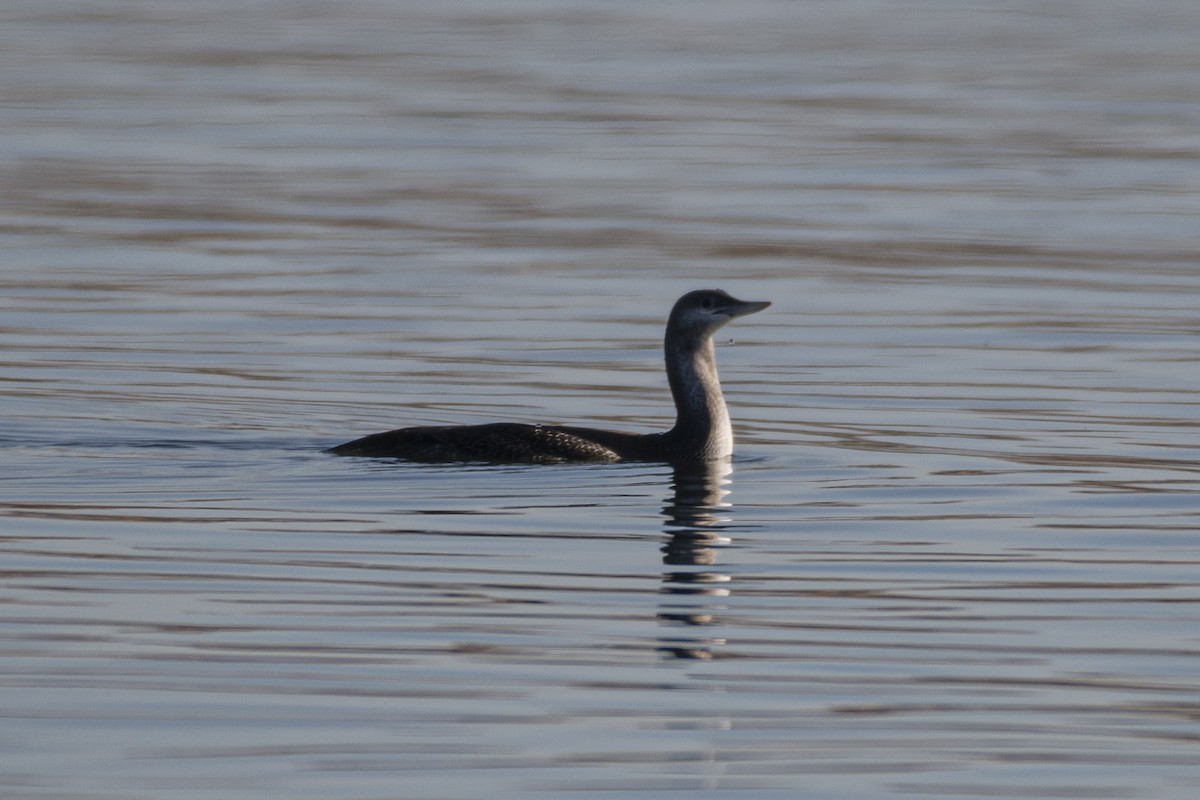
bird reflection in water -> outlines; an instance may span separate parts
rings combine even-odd
[[[730,576],[713,569],[717,561],[717,548],[730,541],[722,532],[731,520],[720,512],[730,506],[723,501],[732,467],[727,461],[679,465],[674,468],[672,493],[663,509],[665,541],[662,547],[664,571],[660,592],[663,596],[658,617],[662,624],[677,627],[677,635],[661,637],[659,649],[666,656],[682,659],[709,659],[714,657],[713,648],[724,643],[722,639],[691,633],[687,629],[711,625],[716,621],[715,612],[724,607],[720,599],[729,596]]]

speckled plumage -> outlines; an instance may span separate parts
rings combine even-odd
[[[592,462],[613,462],[621,460],[619,455],[608,447],[557,427],[511,423],[494,423],[468,426],[416,427],[375,434],[332,448],[329,452],[340,455],[383,457],[393,457],[422,462],[470,462],[541,463]]]
[[[570,426],[548,426],[513,423],[405,428],[371,435],[329,449],[332,454],[432,462],[547,463],[642,461],[697,462],[726,458],[732,453],[733,435],[716,368],[711,335],[734,318],[765,309],[770,302],[742,302],[719,290],[697,290],[684,295],[675,304],[668,320],[664,344],[667,373],[677,413],[675,427],[663,433],[634,434]]]

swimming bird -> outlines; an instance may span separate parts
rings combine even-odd
[[[735,318],[766,309],[771,302],[738,300],[721,290],[696,290],[683,295],[674,305],[667,322],[664,345],[667,376],[676,409],[676,422],[670,430],[661,433],[637,434],[581,427],[502,423],[455,426],[411,427],[370,435],[337,446],[326,451],[338,455],[388,458],[424,462],[550,463],[644,461],[677,463],[714,461],[731,457],[734,438],[715,363],[713,333]]]

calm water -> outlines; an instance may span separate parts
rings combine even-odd
[[[1200,782],[1200,6],[1191,0],[1139,2],[474,2],[13,2],[0,11],[0,218],[5,244],[0,270],[0,570],[0,796],[72,800],[590,798],[1195,798]],[[718,354],[740,442],[732,467],[695,474],[655,465],[451,468],[332,458],[321,447],[398,425],[524,420],[657,430],[670,414],[658,345],[667,308],[681,292],[704,285],[775,305],[726,329]]]

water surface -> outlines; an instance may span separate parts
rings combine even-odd
[[[0,128],[2,463],[0,467],[0,794],[14,798],[646,798],[681,792],[699,798],[1189,798],[1200,789],[1199,515],[1200,85],[1195,3],[779,3],[302,3],[8,3],[0,14],[5,123]],[[696,472],[642,464],[551,467],[423,466],[328,457],[322,447],[395,426],[519,420],[657,430],[671,422],[658,340],[673,299],[703,285],[775,305],[722,331],[718,355],[740,443],[732,465]]]

